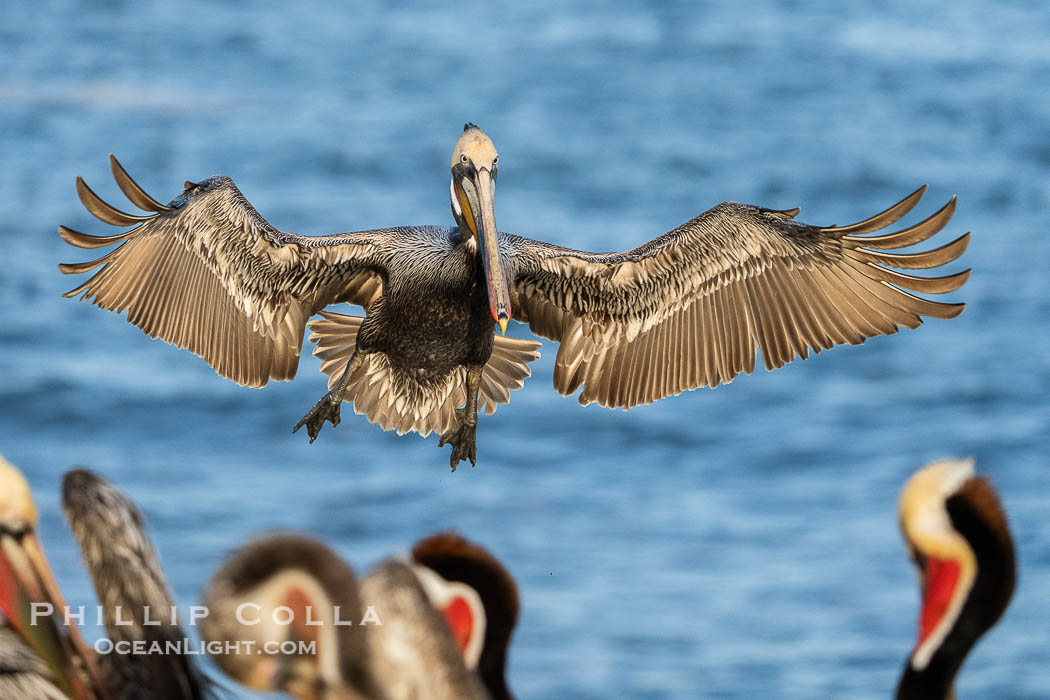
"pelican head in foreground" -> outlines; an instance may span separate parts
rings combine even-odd
[[[18,689],[25,697],[38,698],[61,697],[92,698],[102,691],[103,683],[95,660],[75,626],[66,626],[61,619],[66,606],[36,534],[37,512],[27,481],[20,471],[0,456],[0,608],[9,627],[0,638],[4,645],[3,656],[13,661],[21,658]],[[44,615],[44,606],[50,606],[53,614]],[[14,689],[0,686],[5,691]]]
[[[121,652],[120,647],[98,657],[86,646],[76,626],[65,619],[66,606],[35,535],[36,509],[24,477],[17,469],[0,459],[0,609],[18,637],[8,632],[0,635],[0,658],[22,650],[31,651],[46,665],[47,672],[22,673],[20,692],[1,697],[52,698],[55,692],[75,700],[104,700],[120,698],[195,700],[212,697],[211,685],[189,656],[173,653],[139,655]],[[106,628],[110,641],[164,645],[185,640],[185,632],[169,613],[175,606],[138,508],[111,483],[87,470],[72,470],[63,479],[62,506],[93,581],[101,604]]]
[[[516,586],[504,568],[485,550],[456,535],[445,533],[421,540],[410,558],[387,559],[359,580],[346,562],[321,542],[301,535],[272,535],[250,543],[238,550],[216,573],[207,587],[205,605],[209,612],[200,629],[205,640],[222,644],[249,639],[262,654],[225,653],[213,656],[220,667],[239,683],[261,690],[282,691],[303,699],[357,698],[395,700],[421,697],[454,700],[511,698],[504,676],[507,650],[518,607]],[[300,650],[296,643],[312,645]]]
[[[926,466],[910,479],[902,492],[899,509],[902,533],[919,574],[922,598],[917,643],[909,657],[898,687],[897,697],[901,700],[937,700],[954,697],[953,681],[967,654],[980,637],[997,622],[1008,606],[1015,587],[1015,552],[1005,513],[989,481],[975,475],[972,460],[944,460]]]
[[[227,176],[186,183],[185,191],[165,206],[148,195],[111,155],[111,170],[122,192],[147,214],[128,214],[104,202],[78,176],[77,191],[85,207],[102,221],[131,230],[100,238],[59,227],[62,239],[80,248],[118,247],[96,260],[59,266],[63,273],[97,272],[66,296],[80,295],[104,309],[128,313],[128,320],[150,335],[197,353],[223,376],[250,387],[295,377],[307,320],[319,312],[323,318],[308,323],[331,390],[293,428],[306,427],[312,443],[326,421],[338,424],[343,400],[387,431],[441,434],[440,444],[452,444],[451,464],[475,459],[478,411],[491,412],[528,378],[539,343],[503,336],[510,319],[529,324],[533,333],[559,342],[553,385],[565,396],[583,387],[579,402],[627,408],[705,385],[713,387],[753,370],[758,349],[768,370],[820,350],[920,325],[923,317],[953,318],[965,305],[933,302],[911,293],[950,293],[964,284],[970,271],[939,277],[919,277],[892,270],[934,268],[957,259],[967,247],[968,233],[940,248],[908,255],[887,251],[920,243],[939,231],[954,213],[954,198],[928,219],[893,233],[865,236],[891,225],[916,205],[925,187],[865,221],[842,227],[816,227],[793,220],[799,209],[781,211],[727,201],[634,250],[597,255],[497,231],[493,199],[500,158],[489,136],[470,123],[457,141],[451,161],[450,200],[456,227],[408,226],[316,237],[278,231],[259,215]],[[364,318],[323,311],[341,301],[365,308]]]

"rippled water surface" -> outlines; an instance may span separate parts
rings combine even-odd
[[[1002,492],[1020,550],[1018,596],[1002,622],[975,650],[958,681],[961,697],[1045,697],[1049,694],[1050,522],[1047,511],[1050,413],[1050,234],[1045,223],[1050,196],[1050,13],[1043,2],[869,3],[751,3],[521,3],[507,11],[485,4],[214,3],[182,2],[15,3],[0,21],[0,231],[0,451],[27,471],[43,511],[40,529],[59,579],[74,603],[95,601],[57,505],[60,474],[77,463],[112,477],[143,506],[180,604],[197,602],[205,579],[232,547],[260,529],[295,528],[326,538],[360,570],[435,528],[456,527],[493,550],[518,576],[525,606],[511,656],[511,684],[523,698],[688,697],[888,697],[914,637],[918,593],[895,526],[900,484],[922,462],[945,455],[975,455]],[[113,151],[147,190],[167,202],[186,180],[228,173],[268,220],[287,231],[325,233],[405,223],[450,223],[446,167],[453,142],[465,120],[483,125],[501,150],[498,220],[502,229],[594,251],[629,248],[726,199],[803,210],[801,219],[820,225],[863,219],[926,182],[930,189],[908,224],[958,193],[960,205],[947,233],[975,232],[972,245],[955,269],[974,267],[973,279],[955,296],[970,303],[962,317],[845,349],[626,412],[579,406],[550,388],[554,346],[546,342],[532,380],[479,429],[479,464],[451,475],[437,440],[388,434],[349,413],[313,445],[289,429],[325,389],[314,357],[304,357],[297,381],[250,391],[221,379],[198,358],[148,339],[121,318],[59,297],[76,283],[56,272],[56,262],[86,259],[57,238],[56,225],[103,233],[75,198],[72,178],[80,173],[106,198],[121,202],[105,159]]]

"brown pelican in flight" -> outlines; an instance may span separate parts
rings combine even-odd
[[[990,482],[975,475],[973,461],[944,460],[926,466],[909,480],[902,493],[899,506],[901,529],[919,576],[922,598],[917,642],[907,661],[897,692],[898,700],[937,700],[955,697],[953,686],[954,679],[967,654],[980,637],[996,623],[1008,606],[1014,590],[1016,574],[1015,551],[1005,513]]]
[[[449,698],[511,698],[504,676],[507,648],[518,611],[517,588],[509,574],[487,551],[457,535],[444,533],[419,541],[409,559],[390,559],[378,565],[360,581],[342,558],[316,539],[298,535],[274,535],[252,542],[238,550],[213,577],[206,590],[205,607],[210,611],[201,628],[203,639],[221,644],[248,639],[264,654],[217,654],[213,658],[224,671],[240,683],[259,690],[282,691],[300,698]],[[314,648],[299,654],[295,642],[314,643]]]
[[[121,646],[96,657],[84,642],[75,625],[64,622],[66,606],[35,534],[37,511],[24,477],[18,470],[0,458],[0,607],[11,629],[0,629],[0,659],[13,659],[21,670],[17,678],[0,677],[0,692],[10,680],[19,682],[25,691],[1,697],[39,698],[68,697],[78,700],[118,700],[122,698],[193,700],[214,697],[210,683],[196,667],[191,656],[176,653],[148,654],[121,653]],[[109,641],[166,646],[168,642],[184,643],[185,633],[173,616],[174,604],[140,511],[127,497],[106,480],[86,470],[72,470],[63,478],[62,505],[97,590]],[[39,659],[34,665],[28,659],[30,651]]]
[[[940,248],[913,254],[886,252],[924,241],[945,226],[955,210],[954,198],[928,219],[897,232],[866,236],[896,222],[920,200],[925,187],[868,220],[847,226],[816,227],[793,220],[799,209],[779,211],[727,201],[636,249],[618,253],[587,253],[496,231],[494,195],[499,159],[492,141],[481,129],[469,123],[455,145],[451,162],[450,200],[456,227],[401,227],[316,237],[278,231],[259,215],[227,176],[192,182],[167,206],[147,195],[111,156],[112,173],[124,194],[147,214],[127,214],[102,201],[78,176],[76,189],[85,207],[104,222],[133,229],[101,238],[59,227],[65,241],[82,249],[121,244],[97,260],[59,266],[63,273],[98,272],[65,296],[81,295],[102,308],[128,313],[128,320],[150,335],[197,353],[221,375],[244,385],[257,386],[295,376],[307,319],[320,312],[324,318],[309,323],[331,389],[299,422],[314,440],[326,420],[338,425],[342,400],[386,430],[441,434],[440,444],[452,444],[451,464],[476,457],[475,432],[480,408],[490,413],[529,377],[538,343],[493,335],[512,319],[527,323],[535,334],[560,342],[554,373],[554,387],[565,396],[582,387],[580,403],[627,408],[705,385],[713,387],[753,370],[758,348],[768,370],[840,343],[861,344],[866,338],[920,325],[923,317],[954,318],[965,305],[933,302],[910,293],[940,294],[960,288],[970,271],[939,277],[917,277],[890,269],[935,268],[956,259],[968,245],[968,234]],[[363,306],[364,319],[322,311],[338,301]]]

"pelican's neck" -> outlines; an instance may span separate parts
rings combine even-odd
[[[186,636],[177,618],[175,604],[155,550],[146,529],[144,517],[134,502],[109,481],[88,471],[79,469],[68,472],[63,479],[63,508],[103,607],[103,617],[108,637],[115,642],[180,643]],[[200,697],[206,684],[191,655],[179,654],[156,655],[147,657],[117,650],[100,658],[107,678],[114,684],[132,683],[144,685],[156,691],[163,688],[179,693],[178,697]]]
[[[955,698],[953,683],[954,678],[963,659],[953,660],[938,652],[931,660],[927,667],[921,671],[916,671],[909,661],[898,685],[897,700],[946,700]]]

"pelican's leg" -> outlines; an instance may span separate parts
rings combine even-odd
[[[335,426],[340,423],[340,406],[352,376],[363,360],[365,355],[355,350],[339,380],[333,388],[314,405],[311,409],[293,428],[293,434],[301,427],[306,424],[311,444],[315,440],[326,420],[330,422]]]
[[[458,463],[466,459],[470,460],[472,466],[476,464],[476,427],[478,419],[478,397],[481,381],[483,366],[468,367],[466,385],[467,400],[465,406],[456,410],[456,424],[441,436],[439,447],[449,443],[452,447],[450,459],[452,470],[455,471]]]

